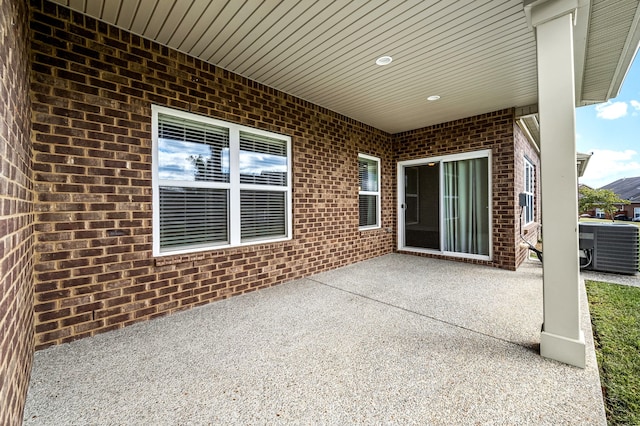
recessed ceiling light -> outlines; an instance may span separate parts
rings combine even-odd
[[[392,57],[388,56],[382,56],[376,60],[376,64],[381,66],[386,65],[387,65],[392,62]]]
[[[438,95],[432,95],[427,98],[428,101],[435,101],[440,99],[440,96]]]

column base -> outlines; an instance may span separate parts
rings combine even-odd
[[[580,330],[579,339],[572,339],[542,331],[540,339],[540,356],[558,361],[581,368],[585,368],[585,352],[586,348],[583,330]]]

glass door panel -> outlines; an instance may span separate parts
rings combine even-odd
[[[444,215],[444,251],[477,255],[489,255],[490,247],[489,222],[488,167],[488,158],[485,157],[444,163],[444,196],[443,201]]]
[[[404,167],[405,181],[404,220],[405,246],[419,248],[440,250],[439,204],[440,194],[439,186],[440,163],[434,162],[423,165]]]

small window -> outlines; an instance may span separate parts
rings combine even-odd
[[[153,241],[154,255],[177,254],[236,246],[260,242],[280,241],[291,238],[290,138],[275,134],[158,106],[153,106]]]
[[[359,225],[360,229],[371,229],[380,227],[380,160],[376,157],[360,154],[358,158],[359,180]]]
[[[534,220],[534,209],[535,177],[534,166],[529,160],[525,158],[524,161],[524,192],[526,195],[526,206],[523,207],[524,211],[523,210],[524,224],[531,224]]]

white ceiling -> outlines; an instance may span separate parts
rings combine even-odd
[[[363,0],[347,1],[271,0],[52,0],[64,5],[252,79],[391,133],[414,129],[503,108],[532,105],[537,101],[535,37],[527,24],[522,0],[460,0],[403,1]],[[605,73],[594,76],[608,81],[594,81],[590,89],[594,97],[603,85],[611,86],[611,77]],[[386,66],[375,66],[375,60],[382,55],[391,55],[394,61]],[[615,52],[604,59],[594,58],[594,68],[605,60],[614,62],[609,68],[617,67]],[[625,13],[638,9],[638,1],[619,0],[627,5]],[[429,95],[440,95],[441,99],[434,102],[426,101]],[[612,15],[604,7],[603,19]],[[609,5],[617,0],[605,0]]]

